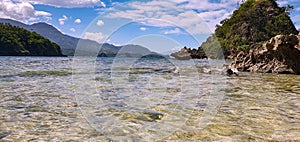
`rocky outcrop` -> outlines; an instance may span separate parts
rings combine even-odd
[[[223,51],[223,55],[228,59],[232,59],[234,57],[241,51],[247,52],[251,49],[253,45],[266,41],[277,35],[298,34],[298,32],[289,15],[290,11],[292,7],[289,6],[285,7],[281,7],[277,4],[279,0],[245,0],[231,15],[231,16],[221,21],[219,25],[217,25],[214,34],[208,37],[206,41],[201,44],[201,48],[204,48],[207,53],[216,53],[215,50],[221,47]]]
[[[171,54],[171,56],[177,59],[182,60],[197,59],[201,59],[208,58],[204,52],[204,51],[199,49],[197,50],[198,49],[193,49],[185,47],[183,48],[179,51]]]
[[[255,48],[250,50],[249,53],[241,52],[236,56],[233,62],[230,67],[236,68],[241,71],[257,72],[266,73],[273,73],[296,74],[300,74],[300,35],[289,34],[291,35],[278,35],[272,38],[268,41],[264,43],[262,47]]]

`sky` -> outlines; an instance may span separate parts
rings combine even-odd
[[[28,24],[39,22],[45,22],[55,27],[63,33],[76,37],[94,40],[100,43],[107,42],[115,45],[136,44],[141,45],[159,53],[167,53],[175,51],[185,46],[193,48],[197,48],[214,31],[215,27],[222,20],[229,17],[232,13],[242,2],[242,0],[0,0],[0,18],[6,18],[16,20]],[[300,29],[300,5],[299,0],[277,0],[280,6],[293,5],[294,7],[290,15],[297,29]]]

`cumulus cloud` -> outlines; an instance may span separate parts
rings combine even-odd
[[[175,28],[175,29],[163,32],[165,33],[163,34],[177,34],[181,33],[181,30],[179,28]]]
[[[208,24],[209,28],[213,30],[217,24],[219,24],[221,20],[222,20],[229,17],[231,13],[224,9],[219,9],[221,10],[217,10],[206,12],[202,12],[197,15],[202,19]]]
[[[81,23],[81,19],[76,19],[74,22],[74,23],[79,24]]]
[[[17,1],[24,1],[29,2],[33,4],[50,5],[48,6],[63,7],[69,8],[82,7],[90,7],[99,6],[106,7],[105,3],[100,0],[14,0]]]
[[[142,31],[146,31],[148,29],[144,27],[140,27],[141,32]]]
[[[144,24],[152,26],[165,27],[172,27],[177,26],[185,30],[190,33],[194,34],[207,33],[211,33],[214,29],[216,24],[226,16],[229,16],[236,7],[236,1],[232,2],[231,0],[221,0],[221,3],[212,2],[208,0],[188,0],[173,0],[169,1],[163,0],[157,0],[144,2],[139,1],[129,3],[120,10],[116,10],[106,15],[106,18],[123,18],[135,21]]]
[[[94,32],[86,32],[85,34],[84,32],[83,38],[86,39],[92,40],[98,42],[98,43],[102,43],[102,40],[104,40],[106,36],[102,33],[100,32],[92,33]]]
[[[180,46],[176,46],[172,48],[171,47],[171,51],[178,51],[182,49],[182,47]]]
[[[64,15],[63,16],[63,17],[58,19],[60,25],[64,25],[66,20],[68,20],[68,17]]]
[[[35,16],[43,16],[48,17],[52,16],[52,14],[44,11],[35,11]]]
[[[98,20],[97,23],[98,26],[103,26],[104,24],[103,20]]]
[[[221,0],[217,1],[211,0],[169,0],[180,5],[186,8],[191,9],[196,9],[202,11],[208,11],[220,9],[224,8],[226,9],[232,7],[233,5],[236,6],[237,2],[236,0]]]
[[[40,18],[52,19],[51,18],[52,14],[44,11],[38,11],[34,9],[33,5],[28,2],[18,2],[11,0],[4,0],[0,1],[0,17],[3,18],[8,18],[20,21],[25,22],[36,20],[37,20]]]
[[[76,31],[75,28],[70,28],[71,33],[72,32],[75,32]]]

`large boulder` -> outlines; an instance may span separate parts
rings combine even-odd
[[[233,62],[230,66],[237,69],[241,71],[257,72],[266,73],[275,73],[296,74],[300,74],[300,35],[289,34],[291,35],[278,35],[272,38],[268,41],[264,43],[262,47],[255,48],[250,50],[249,53],[241,52],[235,57]]]

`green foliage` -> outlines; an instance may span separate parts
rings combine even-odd
[[[237,51],[242,51],[246,52],[250,50],[250,45],[241,45],[237,47]]]
[[[209,47],[210,50],[215,50],[217,41],[219,42],[226,56],[232,55],[239,51],[249,51],[253,44],[259,43],[263,41],[266,41],[275,36],[279,34],[297,34],[298,32],[292,22],[289,16],[290,10],[294,8],[292,6],[284,7],[279,7],[275,0],[248,0],[240,6],[236,11],[234,11],[230,18],[225,20],[221,21],[220,25],[216,26],[215,34],[208,38],[207,42],[203,43],[200,48],[202,47],[205,48]],[[215,40],[211,40],[212,36],[216,36]]]
[[[220,42],[217,37],[214,34],[209,37],[208,37],[207,41],[202,43],[201,47],[198,48],[198,52],[199,51],[203,50],[205,53],[207,57],[212,58],[223,58],[223,53],[224,52],[220,51],[221,47]]]
[[[16,26],[12,26],[9,24],[0,24],[0,55],[13,56],[18,56],[22,55],[22,56],[26,55],[27,56],[60,56],[62,55],[60,47],[56,44],[34,32],[31,32],[24,29]]]

